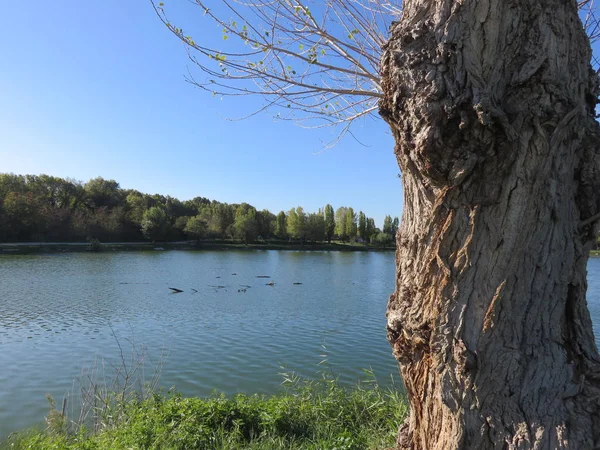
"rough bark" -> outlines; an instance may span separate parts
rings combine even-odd
[[[600,359],[586,302],[586,262],[598,227],[588,219],[600,211],[598,194],[600,175],[598,154],[600,131],[594,117],[599,81],[590,66],[590,47],[572,0],[405,0],[402,19],[393,25],[382,61],[383,98],[380,111],[391,127],[396,143],[395,153],[403,174],[404,204],[402,223],[397,235],[397,287],[388,304],[388,337],[400,367],[410,403],[410,416],[400,429],[397,448],[430,450],[475,449],[600,449]]]

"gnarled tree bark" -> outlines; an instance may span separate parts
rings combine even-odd
[[[590,66],[591,49],[572,0],[405,0],[402,19],[394,24],[382,60],[383,99],[379,109],[395,135],[397,160],[403,173],[404,211],[397,239],[397,287],[388,304],[388,337],[400,366],[410,403],[410,415],[399,431],[398,448],[420,450],[487,449],[600,449],[600,359],[586,302],[586,263],[598,226],[585,220],[600,212],[599,190],[600,130],[594,117],[599,79]]]

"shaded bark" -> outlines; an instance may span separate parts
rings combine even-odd
[[[573,0],[405,0],[402,20],[394,24],[382,60],[383,99],[379,109],[395,136],[397,161],[403,173],[404,203],[402,222],[397,235],[397,287],[388,304],[388,337],[400,366],[411,407],[410,416],[400,430],[397,448],[432,450],[467,449],[589,449],[600,447],[600,360],[586,303],[586,262],[597,231],[596,222],[585,221],[600,211],[598,194],[600,130],[594,116],[599,82],[589,63],[592,54]]]

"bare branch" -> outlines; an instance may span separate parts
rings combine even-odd
[[[597,6],[595,0],[579,0],[578,4],[581,20],[591,42],[593,43],[600,38],[600,25]],[[593,66],[597,67],[596,62]]]
[[[203,29],[203,37],[198,41],[171,22],[167,16],[167,6],[154,0],[150,0],[159,18],[175,36],[185,44],[190,60],[199,73],[188,72],[186,81],[217,96],[236,96],[257,95],[265,98],[265,104],[248,116],[271,109],[277,118],[303,123],[306,127],[342,126],[342,136],[349,129],[346,125],[377,111],[377,101],[382,95],[379,71],[380,48],[386,41],[390,23],[401,16],[401,0],[324,0],[320,2],[312,0],[188,0],[199,9],[198,18]],[[600,23],[595,0],[579,0],[580,17],[590,39],[595,42],[600,36]],[[215,40],[206,36],[207,23],[221,31],[222,44],[214,44]],[[598,68],[595,57],[591,63]]]
[[[257,112],[274,109],[278,118],[300,122],[309,127],[343,125],[341,135],[346,134],[352,122],[377,110],[377,101],[382,95],[379,72],[379,56],[391,21],[398,18],[401,12],[399,2],[392,0],[326,0],[320,3],[309,0],[218,0],[189,0],[200,9],[199,18],[218,27],[222,31],[223,45],[206,44],[214,40],[205,38],[199,42],[172,23],[167,16],[167,5],[151,0],[156,13],[163,22],[187,47],[189,59],[203,76],[189,72],[185,80],[196,86],[220,96],[261,95],[266,103]]]

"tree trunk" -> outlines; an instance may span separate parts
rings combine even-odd
[[[402,223],[397,235],[397,287],[388,304],[388,337],[405,383],[410,406],[410,416],[400,429],[397,448],[418,450],[485,449],[600,449],[600,359],[586,302],[586,262],[598,228],[591,217],[600,212],[599,127],[594,117],[599,81],[590,66],[591,51],[573,0],[405,0],[402,20],[392,25],[390,42],[385,46],[382,62],[383,99],[379,111],[390,125],[396,141],[395,153],[403,174],[404,204]]]

